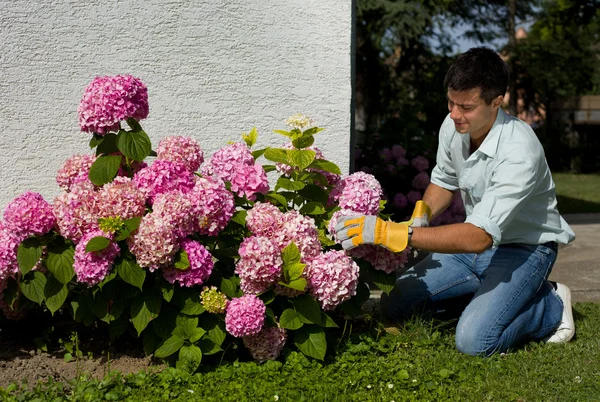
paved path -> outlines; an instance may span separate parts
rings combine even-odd
[[[557,281],[565,284],[571,289],[573,302],[600,302],[600,214],[575,214],[564,216],[565,220],[570,224],[576,235],[576,240],[571,244],[559,247],[558,257],[550,277],[551,280]]]

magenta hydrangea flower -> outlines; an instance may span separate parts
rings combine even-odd
[[[189,239],[185,239],[181,241],[181,248],[187,253],[190,264],[189,268],[185,270],[180,270],[174,267],[170,267],[163,269],[163,276],[171,284],[178,282],[180,286],[191,287],[197,285],[202,285],[209,277],[212,272],[214,265],[212,256],[206,248],[197,241]]]
[[[257,202],[247,211],[246,224],[247,228],[254,234],[258,236],[265,236],[271,238],[275,236],[275,232],[277,232],[280,224],[283,220],[284,215],[274,204]]]
[[[266,173],[261,165],[257,163],[251,166],[242,166],[233,177],[231,181],[231,191],[237,194],[238,197],[246,196],[248,200],[255,201],[257,193],[266,194],[269,190],[269,185]]]
[[[194,187],[194,174],[190,171],[181,163],[164,160],[157,160],[151,165],[141,170],[134,175],[134,180],[138,188],[144,195],[147,201],[152,204],[156,196],[174,190],[179,190],[186,193]]]
[[[422,194],[418,191],[411,190],[407,195],[407,198],[410,203],[415,204],[416,204],[416,202],[422,199]]]
[[[134,181],[126,177],[116,177],[112,182],[105,185],[98,191],[99,202],[98,213],[99,217],[119,217],[125,220],[135,217],[140,217],[144,215],[146,206],[144,195],[139,190]]]
[[[430,182],[430,180],[429,175],[425,172],[420,172],[414,177],[412,181],[412,185],[415,189],[420,190],[425,190],[428,186]]]
[[[138,121],[146,118],[149,112],[147,87],[138,79],[128,75],[97,77],[86,87],[83,97],[78,108],[79,122],[82,131],[103,135],[109,132],[118,132],[120,121],[132,118]]]
[[[241,169],[244,166],[253,166],[255,162],[251,152],[245,143],[234,143],[228,145],[214,153],[207,164],[203,165],[202,174],[205,176],[216,176],[225,181],[231,182],[236,175],[237,171]]]
[[[393,204],[396,208],[401,209],[405,208],[408,204],[408,200],[406,196],[405,195],[401,193],[397,193],[394,197]]]
[[[429,167],[429,162],[425,157],[421,156],[417,156],[411,160],[411,166],[415,168],[418,172],[422,172],[426,171]]]
[[[204,155],[199,143],[190,137],[180,136],[171,136],[161,140],[156,151],[158,160],[168,160],[174,162],[183,163],[187,169],[193,172],[197,171],[204,160]]]
[[[2,225],[0,225],[0,281],[17,274],[19,270],[17,260],[17,251],[20,241],[18,238]]]
[[[12,231],[17,238],[23,239],[29,236],[36,235],[43,235],[49,232],[56,225],[56,219],[53,212],[52,207],[39,193],[28,191],[16,197],[16,198],[9,203],[4,212],[4,225],[6,229]]]
[[[383,271],[387,273],[400,272],[403,270],[408,259],[408,254],[409,250],[408,248],[399,253],[395,253],[383,247],[374,245],[360,245],[359,247],[349,250],[349,254],[354,258],[361,258],[371,264],[375,269]]]
[[[142,267],[148,268],[152,272],[161,267],[171,264],[173,256],[179,248],[175,231],[172,225],[161,216],[151,213],[144,216],[136,233],[128,238],[128,245],[131,252],[136,258],[138,264]]]
[[[96,159],[96,157],[92,155],[74,155],[67,159],[61,168],[57,171],[56,182],[64,191],[69,191],[74,184],[85,181],[89,181],[88,175],[92,165]]]
[[[268,360],[275,360],[280,354],[285,344],[287,338],[286,331],[278,325],[273,327],[264,328],[257,334],[246,336],[242,339],[244,344],[254,359],[262,363]]]
[[[85,234],[75,248],[74,261],[73,267],[78,281],[92,286],[102,281],[109,272],[117,255],[119,254],[120,248],[116,243],[112,242],[103,250],[96,252],[86,252],[85,250],[88,243],[92,238],[100,236],[105,237],[110,239],[110,237],[100,230],[95,230]]]
[[[379,205],[383,192],[380,184],[373,175],[363,172],[357,172],[348,176],[339,182],[337,186],[332,191],[332,198],[337,201],[341,209],[348,209],[362,214],[371,215],[377,215],[379,211]]]
[[[235,203],[233,194],[227,190],[223,181],[214,177],[201,178],[196,176],[195,181],[195,185],[187,195],[194,205],[194,231],[204,235],[215,236],[226,227],[235,211]]]
[[[281,278],[283,262],[280,249],[272,241],[265,237],[259,236],[253,236],[243,240],[239,248],[240,258],[236,264],[235,273],[241,278],[240,287],[245,294],[258,294],[264,291],[277,282]]]
[[[259,333],[263,327],[265,319],[266,307],[263,301],[254,295],[247,295],[237,298],[235,298],[229,302],[226,313],[225,322],[227,332],[236,337],[242,337]]]
[[[341,303],[349,299],[356,294],[356,290],[359,276],[359,267],[353,260],[342,251],[332,250],[318,256],[308,263],[305,269],[304,274],[308,281],[308,285],[312,296],[319,301],[324,310],[333,310]]]
[[[153,206],[153,214],[161,216],[167,224],[173,227],[177,238],[182,239],[194,232],[196,218],[195,213],[195,206],[190,197],[180,191],[171,191],[166,193],[160,194],[156,197]]]
[[[53,206],[53,210],[60,235],[77,243],[85,233],[98,229],[98,220],[100,204],[99,197],[92,182],[81,182],[73,185],[70,192],[62,194],[55,198]]]

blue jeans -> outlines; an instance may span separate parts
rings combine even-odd
[[[488,356],[496,352],[504,352],[529,340],[541,339],[557,327],[561,321],[563,304],[547,280],[557,256],[556,242],[541,245],[507,244],[480,254],[448,254],[432,253],[397,279],[395,289],[388,297],[382,298],[382,312],[393,320],[406,319],[416,312],[427,310],[435,312],[450,309],[457,300],[472,296],[460,316],[456,330],[456,348],[465,354]]]

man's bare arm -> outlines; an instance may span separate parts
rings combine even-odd
[[[432,214],[432,219],[436,217],[446,210],[450,204],[453,197],[454,193],[439,186],[435,184],[431,183],[427,188],[423,197],[423,201],[431,208]]]
[[[492,247],[492,239],[490,235],[482,229],[469,223],[461,223],[434,227],[414,227],[410,243],[413,248],[434,252],[445,253],[474,253],[479,254]]]

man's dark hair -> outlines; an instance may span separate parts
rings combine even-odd
[[[444,86],[455,91],[467,91],[477,88],[481,89],[480,97],[489,105],[496,97],[505,95],[507,89],[509,76],[508,66],[495,51],[486,47],[478,47],[470,49],[459,56],[450,67],[444,79]]]

